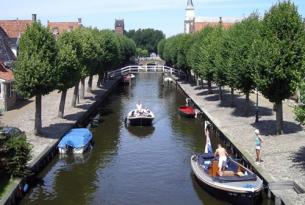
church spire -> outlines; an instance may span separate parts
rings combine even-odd
[[[192,0],[188,0],[187,5],[188,10],[189,9],[193,9],[194,8]]]

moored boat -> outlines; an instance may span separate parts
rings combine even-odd
[[[69,151],[71,151],[74,153],[82,153],[89,147],[90,143],[92,140],[92,134],[90,130],[86,128],[76,128],[72,129],[62,138],[57,147],[60,153],[65,153]]]
[[[254,205],[258,203],[261,199],[261,194],[263,187],[263,181],[255,174],[251,171],[232,159],[228,159],[227,164],[227,169],[220,176],[218,172],[218,159],[213,156],[214,155],[203,153],[205,154],[196,154],[191,157],[191,165],[193,172],[198,180],[202,184],[204,188],[215,196],[221,198],[234,204],[250,205]]]
[[[191,118],[194,118],[196,114],[194,107],[190,106],[180,106],[178,109],[179,113],[183,116]]]
[[[141,126],[148,126],[152,125],[152,123],[155,117],[154,113],[148,109],[144,109],[138,110],[140,109],[137,109],[130,111],[127,116],[126,120],[128,120],[130,125]]]

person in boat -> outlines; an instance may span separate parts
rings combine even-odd
[[[256,161],[257,163],[262,162],[261,155],[261,146],[263,142],[263,140],[258,129],[256,129],[255,132],[256,137],[255,141],[256,149]]]
[[[223,148],[221,144],[218,144],[218,148],[216,150],[214,155],[219,157],[218,167],[219,169],[219,173],[222,173],[223,170],[226,165],[227,161],[227,158],[228,154],[225,148]]]
[[[142,108],[142,104],[141,103],[139,99],[136,105],[137,110],[136,108],[137,112],[141,114],[143,112]]]

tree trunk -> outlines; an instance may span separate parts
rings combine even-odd
[[[201,87],[203,90],[204,86],[204,81],[205,80],[201,79]]]
[[[85,78],[82,78],[81,81],[81,87],[79,95],[80,99],[84,99],[85,93]]]
[[[98,76],[97,87],[101,88],[99,87],[101,87],[102,75],[104,74],[99,73]]]
[[[282,101],[278,102],[276,102],[276,133],[279,135],[281,135],[283,131],[283,110]]]
[[[74,90],[72,100],[72,104],[71,105],[72,107],[76,107],[76,104],[78,96],[79,87],[79,83],[80,82],[76,83],[75,87],[74,85]]]
[[[67,91],[66,89],[62,91],[61,96],[59,107],[58,116],[59,118],[63,118],[64,114],[65,104]]]
[[[231,87],[231,107],[234,107],[234,89],[235,88]]]
[[[219,86],[219,99],[221,102],[222,98],[222,86]]]
[[[42,125],[41,112],[41,95],[39,94],[40,95],[36,95],[35,106],[36,106],[35,113],[35,119],[34,134],[37,135],[41,134]]]
[[[89,76],[88,85],[87,92],[92,93],[92,85],[93,79],[93,75],[91,75]]]
[[[246,94],[246,101],[245,114],[247,117],[249,114],[250,107],[249,98],[249,92],[244,93]]]
[[[211,84],[211,80],[208,80],[207,85],[208,83],[208,93],[211,94],[212,94]]]

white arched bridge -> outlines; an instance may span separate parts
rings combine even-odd
[[[125,75],[129,73],[144,73],[142,72],[149,73],[163,73],[171,75],[176,75],[180,77],[183,77],[187,75],[182,71],[171,67],[160,65],[153,65],[149,66],[145,65],[146,66],[136,65],[131,65],[122,68],[111,71],[107,73],[109,77],[120,77]]]

